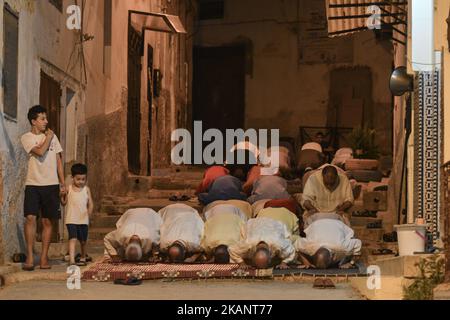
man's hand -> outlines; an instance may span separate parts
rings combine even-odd
[[[157,256],[153,256],[149,258],[148,261],[150,263],[155,263],[155,264],[159,262],[160,262],[161,259]]]
[[[308,212],[311,216],[312,215],[319,212],[316,208],[312,208],[311,210],[308,210]]]
[[[289,269],[289,267],[286,263],[282,262],[282,263],[276,266],[275,268],[277,269],[284,270]]]
[[[111,263],[118,263],[122,262],[122,261],[121,257],[116,255],[117,256],[111,256]]]
[[[239,269],[248,269],[251,267],[249,266],[244,262],[240,262],[242,263],[239,263]]]
[[[50,129],[48,128],[45,133],[46,136],[50,138],[50,139],[54,137],[54,132]]]
[[[65,195],[67,194],[67,189],[65,185],[66,184],[60,184],[60,194]]]

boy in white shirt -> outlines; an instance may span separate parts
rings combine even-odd
[[[69,236],[69,265],[86,266],[86,249],[88,234],[89,217],[91,216],[94,208],[91,193],[89,188],[86,184],[87,180],[87,167],[83,164],[76,164],[71,167],[72,183],[67,189],[67,192],[61,193],[61,203],[66,207],[65,218],[65,222]],[[81,249],[81,257],[78,263],[75,262],[75,253],[77,239],[80,243]]]
[[[63,150],[58,139],[51,129],[48,128],[47,112],[44,107],[38,105],[31,108],[28,113],[28,119],[31,125],[31,131],[25,134],[21,138],[21,142],[25,150],[29,156],[28,169],[26,183],[24,205],[24,215],[26,219],[24,228],[27,245],[27,258],[22,270],[30,271],[34,271],[34,265],[33,248],[35,239],[36,227],[36,218],[38,214],[41,214],[43,228],[42,233],[42,249],[40,263],[40,269],[50,269],[48,258],[48,251],[50,244],[52,229],[52,220],[59,220],[61,215],[60,206],[60,192],[65,192],[63,167],[61,154]]]

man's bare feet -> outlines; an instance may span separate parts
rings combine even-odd
[[[289,269],[289,267],[286,263],[282,263],[278,265],[274,268],[278,269],[283,270]]]
[[[354,266],[351,262],[347,262],[349,263],[346,263],[342,265],[339,266],[340,269],[350,269],[354,267]]]

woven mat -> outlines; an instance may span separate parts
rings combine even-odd
[[[182,278],[198,279],[217,278],[240,278],[263,277],[268,277],[272,276],[272,270],[239,269],[239,265],[235,264],[220,265],[212,264],[136,264],[122,263],[118,264],[102,263],[98,263],[93,265],[83,272],[82,280],[107,281],[113,281],[117,279],[125,279],[131,275],[144,280],[159,279],[163,279],[167,278],[171,279]]]
[[[102,263],[95,263],[82,273],[82,280],[105,281],[113,281],[117,279],[125,279],[128,277],[133,276],[143,280],[170,279],[191,279],[236,278],[267,278],[280,277],[288,275],[306,276],[349,277],[367,276],[365,268],[347,269],[298,269],[276,270],[270,269],[266,270],[246,269],[239,269],[239,265],[235,264],[220,265],[216,264],[138,264],[122,263],[118,264]]]

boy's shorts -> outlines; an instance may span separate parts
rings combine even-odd
[[[86,242],[88,238],[88,225],[67,224],[66,226],[69,234],[69,240],[76,239],[81,242]]]
[[[46,218],[52,220],[56,220],[61,218],[60,199],[60,185],[52,185],[50,186],[26,186],[25,190],[24,209],[24,213],[25,217],[32,215],[37,216],[40,214],[41,218]]]

